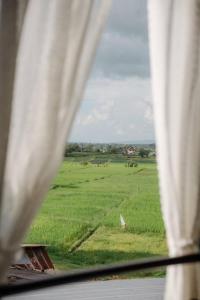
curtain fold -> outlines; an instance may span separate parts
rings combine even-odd
[[[75,113],[78,107],[95,53],[96,48],[108,14],[111,2],[110,0],[103,0],[96,5],[93,0],[58,0],[54,1],[44,0],[24,0],[20,1],[2,0],[0,8],[0,57],[1,61],[0,78],[0,101],[0,201],[1,208],[0,217],[0,282],[4,279],[7,268],[16,253],[23,238],[47,191],[52,179],[55,175],[62,160],[67,137],[69,133]]]
[[[199,252],[200,228],[200,128],[199,124],[200,106],[200,1],[194,0],[149,0],[148,8],[149,16],[149,30],[150,50],[153,90],[155,126],[157,146],[158,164],[160,181],[161,203],[166,229],[169,253],[172,256]],[[165,300],[185,300],[200,299],[200,267],[198,263],[189,265],[168,267]]]

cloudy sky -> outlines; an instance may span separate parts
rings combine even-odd
[[[95,61],[87,86],[81,106],[75,120],[71,134],[70,141],[81,142],[120,142],[144,140],[150,140],[154,139],[154,134],[152,118],[151,93],[147,25],[146,0],[113,0],[113,3],[110,15],[98,49]]]

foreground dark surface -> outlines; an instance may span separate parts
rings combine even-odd
[[[38,299],[45,300],[49,299],[64,300],[72,299],[81,300],[88,300],[92,299],[105,300],[112,300],[116,299],[123,300],[159,300],[163,299],[164,290],[164,286],[165,280],[161,278],[162,279],[143,279],[121,280],[97,281],[92,281],[84,283],[73,284],[71,285],[45,289],[27,293],[16,295],[18,296],[3,297],[3,299],[12,300],[10,299],[23,300],[27,299],[31,300]]]

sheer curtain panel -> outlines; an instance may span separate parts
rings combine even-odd
[[[110,0],[104,0],[96,2],[92,0],[8,0],[1,0],[0,5],[0,207],[0,283],[4,280],[7,268],[14,257],[33,218],[36,213],[61,162],[67,138],[73,119],[81,98],[95,52],[110,6]]]
[[[159,173],[160,179],[161,202],[166,229],[169,253],[172,256],[199,252],[200,225],[200,111],[200,1],[194,0],[149,0],[149,32],[152,73],[154,108]],[[200,267],[198,263],[189,265],[168,267],[165,300],[185,300],[200,299]]]

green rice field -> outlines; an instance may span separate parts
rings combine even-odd
[[[139,162],[136,167],[126,167],[124,163],[120,162],[116,163],[112,162],[106,165],[98,166],[94,164],[84,165],[76,161],[69,160],[65,160],[62,165],[59,172],[52,185],[40,211],[27,236],[26,242],[31,243],[43,243],[49,245],[49,252],[57,269],[68,269],[86,267],[99,264],[105,264],[134,259],[165,255],[167,251],[165,240],[165,233],[160,210],[156,164],[152,161]],[[144,276],[148,275],[159,276],[163,275],[163,270],[137,274],[137,276]],[[120,213],[126,221],[126,228],[122,228],[120,224]]]

